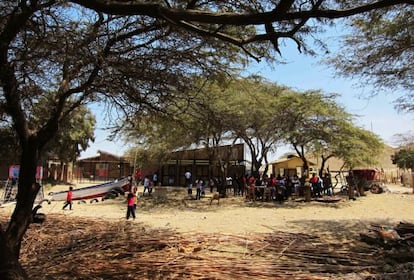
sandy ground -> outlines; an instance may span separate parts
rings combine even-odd
[[[344,229],[348,232],[359,232],[373,224],[380,224],[393,225],[402,221],[414,223],[414,196],[409,188],[389,185],[390,192],[379,194],[373,194],[366,191],[366,196],[357,198],[354,202],[343,195],[341,202],[333,203],[323,203],[314,201],[307,203],[290,200],[282,204],[276,202],[246,201],[244,197],[236,197],[232,196],[220,200],[220,205],[215,200],[210,206],[209,192],[199,201],[187,199],[185,188],[166,188],[162,191],[156,190],[151,197],[141,195],[138,199],[137,212],[137,217],[135,221],[129,220],[128,222],[139,223],[146,227],[157,228],[161,229],[166,228],[182,232],[214,233],[214,232],[239,234],[259,232],[266,233],[278,230],[297,232],[303,232],[326,231],[339,236]],[[73,210],[62,210],[63,201],[55,201],[48,204],[43,202],[41,212],[47,214],[59,214],[75,220],[77,216],[86,217],[92,217],[107,220],[126,220],[126,205],[124,196],[113,199],[90,203],[90,201],[82,202],[74,201]],[[9,213],[13,210],[12,206],[0,208],[1,213]],[[68,186],[56,186],[51,191],[66,189]],[[142,186],[138,190],[142,192]]]
[[[388,186],[390,192],[379,194],[373,194],[366,191],[366,196],[358,198],[354,201],[346,199],[345,195],[339,203],[324,203],[313,201],[309,203],[304,202],[288,201],[282,204],[276,202],[246,201],[244,197],[236,197],[232,196],[220,200],[220,205],[215,200],[210,206],[209,193],[199,201],[187,199],[185,188],[167,188],[167,194],[163,191],[156,190],[151,197],[141,195],[138,199],[137,216],[135,221],[152,228],[167,228],[183,232],[210,232],[233,233],[260,232],[271,232],[275,230],[287,230],[295,232],[313,231],[321,227],[329,227],[333,232],[335,227],[355,227],[355,230],[360,230],[373,223],[394,224],[403,221],[414,223],[414,195],[410,194],[412,189],[396,186]],[[62,210],[63,202],[57,201],[50,204],[42,204],[43,208],[39,211],[46,214],[53,213],[61,214],[74,219],[78,216],[91,217],[108,220],[125,220],[126,205],[124,196],[113,199],[90,203],[90,201],[82,202],[74,201],[73,210]],[[1,211],[12,211],[12,207],[1,208]],[[63,186],[56,186],[51,191],[61,190]]]

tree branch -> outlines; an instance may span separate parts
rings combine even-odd
[[[70,0],[72,2],[91,9],[109,14],[124,15],[139,15],[162,19],[167,18],[176,22],[181,21],[204,23],[234,25],[238,26],[257,25],[261,25],[270,22],[275,22],[295,20],[306,18],[324,18],[333,19],[346,17],[374,10],[402,4],[414,5],[414,0],[381,0],[370,4],[357,6],[353,8],[341,10],[334,10],[330,9],[326,10],[316,10],[292,12],[287,12],[286,7],[290,5],[291,0],[283,1],[273,11],[260,13],[239,14],[233,13],[220,13],[212,11],[208,11],[176,9],[164,7],[159,4],[131,4],[127,2],[121,1],[89,0]]]

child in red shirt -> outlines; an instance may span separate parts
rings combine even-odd
[[[136,205],[135,194],[131,192],[130,192],[127,197],[127,212],[126,217],[127,221],[131,215],[135,221],[135,211]]]
[[[72,210],[72,201],[73,191],[73,187],[69,187],[69,191],[67,192],[67,196],[66,201],[62,209],[63,211],[69,204],[69,209]]]

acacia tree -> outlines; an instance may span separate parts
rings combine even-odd
[[[310,148],[313,154],[321,157],[321,163],[319,171],[321,177],[328,159],[335,157],[344,160],[343,168],[351,168],[362,165],[368,165],[377,163],[376,155],[380,154],[380,153],[385,146],[379,137],[371,132],[358,127],[354,125],[348,119],[338,119],[336,128],[331,131],[323,141],[318,141],[312,144]]]
[[[7,166],[18,163],[19,161],[19,154],[15,152],[18,150],[19,144],[17,139],[16,134],[12,127],[8,126],[7,126],[0,128],[0,143],[2,144],[2,148],[0,151],[0,156],[2,159],[2,164],[6,165]]]
[[[95,118],[92,114],[91,111],[84,106],[80,106],[70,114],[70,116],[63,121],[57,135],[46,144],[45,149],[46,153],[42,154],[39,159],[41,162],[45,162],[51,157],[59,159],[62,167],[64,163],[70,163],[75,161],[80,155],[81,151],[85,151],[88,146],[89,141],[94,141]],[[0,143],[2,143],[1,157],[3,158],[2,163],[5,165],[18,164],[20,159],[18,138],[9,121],[4,120],[2,123],[3,127],[0,134],[1,136]],[[48,100],[45,104],[39,105],[34,110],[33,122],[42,122],[42,119],[48,111]]]
[[[197,90],[189,95],[192,101],[186,109],[185,113],[187,120],[185,127],[189,134],[192,135],[194,143],[205,148],[210,162],[216,162],[216,165],[209,165],[209,173],[212,174],[214,168],[218,168],[220,176],[224,181],[228,174],[228,166],[231,156],[231,148],[226,152],[220,152],[222,144],[234,144],[235,140],[229,135],[230,125],[229,121],[232,116],[229,110],[229,106],[228,102],[230,96],[223,89],[228,87],[229,79],[220,75],[216,75],[204,80],[197,79]]]
[[[47,153],[42,154],[40,160],[47,160],[47,157],[51,156],[60,161],[60,173],[56,175],[58,180],[62,179],[63,172],[62,174],[64,164],[75,162],[80,155],[81,151],[85,151],[89,145],[89,141],[94,141],[95,117],[89,109],[85,106],[78,106],[70,115],[70,116],[63,121],[58,131],[56,136],[47,143],[44,149]],[[48,112],[46,107],[44,112]]]
[[[234,140],[228,132],[230,129],[230,120],[233,116],[229,112],[229,106],[228,101],[230,97],[224,90],[228,84],[228,80],[217,74],[206,79],[194,77],[193,83],[194,88],[187,92],[185,96],[169,106],[162,114],[151,112],[147,114],[140,112],[135,116],[135,120],[133,125],[124,126],[123,132],[129,140],[137,144],[137,148],[145,151],[146,154],[152,155],[150,159],[157,155],[162,155],[165,159],[173,150],[185,149],[193,145],[205,148],[211,162],[217,161],[217,166],[209,165],[211,174],[213,167],[219,167],[224,179],[226,172],[226,160],[219,151],[220,146]]]
[[[78,107],[91,102],[105,102],[113,108],[117,108],[121,117],[145,110],[163,111],[178,92],[185,92],[193,73],[209,76],[209,71],[222,71],[234,62],[238,63],[243,60],[243,56],[235,54],[235,49],[220,41],[211,40],[181,32],[162,21],[145,17],[125,17],[109,16],[53,1],[25,1],[16,3],[8,1],[0,3],[1,18],[0,49],[0,78],[2,89],[0,103],[1,111],[5,113],[4,118],[12,123],[16,133],[20,147],[20,161],[21,165],[16,206],[6,229],[1,229],[0,240],[0,279],[27,278],[18,261],[22,239],[31,221],[31,212],[38,189],[35,180],[36,167],[43,154],[49,151],[46,146],[50,140],[58,135],[60,127]],[[45,99],[49,101],[49,106],[42,119],[35,119],[35,111]],[[223,57],[223,52],[230,55]]]
[[[330,140],[334,134],[341,130],[341,123],[346,120],[349,116],[342,107],[337,104],[335,99],[336,95],[326,95],[319,91],[307,91],[302,93],[295,92],[291,92],[281,95],[279,105],[282,110],[280,114],[282,122],[283,139],[288,144],[292,146],[303,162],[304,173],[308,173],[309,167],[307,155],[313,151],[320,150],[324,147],[327,148],[332,144]]]
[[[353,126],[351,126],[347,129],[344,129],[345,132],[348,132],[349,138],[347,142],[343,142],[339,148],[341,152],[340,153],[340,158],[344,161],[344,165],[350,169],[358,166],[375,164],[379,161],[377,155],[381,154],[384,148],[384,144],[380,138],[376,135],[370,131]]]
[[[411,169],[411,183],[414,194],[414,151],[411,149],[401,149],[393,155],[393,162],[395,162],[399,168],[410,169]]]
[[[95,116],[85,107],[78,107],[73,113],[71,117],[67,119],[62,125],[62,128],[58,132],[57,137],[51,140],[47,145],[51,144],[53,146],[47,148],[48,151],[52,151],[57,157],[65,163],[74,162],[80,155],[81,151],[86,150],[90,141],[94,142]]]
[[[21,150],[21,165],[16,206],[6,229],[0,229],[0,279],[25,279],[26,275],[18,261],[21,242],[31,220],[30,215],[38,187],[34,184],[37,163],[48,141],[56,136],[60,123],[78,106],[94,101],[106,102],[123,115],[129,115],[138,110],[151,109],[162,111],[172,98],[168,93],[174,88],[174,92],[184,92],[189,83],[189,75],[208,75],[209,70],[220,71],[234,61],[240,62],[239,50],[251,57],[258,59],[266,57],[271,43],[278,52],[281,39],[288,38],[293,39],[299,48],[307,50],[303,37],[315,30],[320,21],[310,21],[345,17],[372,10],[404,3],[413,5],[412,1],[388,0],[353,2],[354,6],[343,9],[340,5],[343,1],[296,1],[292,0],[243,2],[237,1],[131,1],[80,0],[70,1],[40,0],[22,1],[0,1],[0,78],[1,90],[0,107],[13,124]],[[30,117],[41,96],[46,96],[52,101],[49,116],[41,123],[30,123]]]
[[[267,81],[260,77],[250,76],[250,77],[233,80],[225,90],[229,93],[225,101],[229,115],[227,127],[235,139],[241,138],[249,150],[252,164],[251,167],[251,173],[257,175],[261,166],[265,165],[264,174],[267,173],[269,163],[268,158],[269,153],[276,150],[277,145],[281,140],[281,136],[279,113],[281,109],[278,105],[278,98],[287,88]]]
[[[414,136],[411,132],[409,135],[398,135],[399,140],[400,144],[400,148],[391,157],[392,162],[398,166],[398,167],[406,170],[409,169],[411,170],[411,183],[414,194],[414,140],[413,142]]]
[[[245,78],[223,78],[207,81],[197,92],[192,94],[192,101],[185,113],[180,113],[181,119],[187,118],[186,126],[188,130],[188,135],[192,135],[194,143],[202,143],[211,153],[211,157],[221,162],[221,158],[214,158],[218,155],[217,150],[219,145],[236,143],[240,138],[246,144],[252,162],[251,173],[257,173],[264,162],[266,174],[268,167],[268,155],[271,151],[275,151],[277,143],[281,141],[278,114],[282,110],[278,106],[278,96],[288,88],[268,82],[260,77],[253,76]]]
[[[275,149],[276,145],[280,139],[277,127],[278,122],[275,119],[277,115],[278,109],[276,104],[278,95],[287,87],[281,87],[264,80],[263,78],[250,76],[246,78],[222,79],[208,82],[202,89],[204,99],[198,98],[198,102],[192,110],[192,116],[194,119],[194,131],[203,123],[201,134],[205,144],[212,143],[212,153],[221,144],[226,143],[236,143],[240,138],[245,143],[251,156],[252,166],[251,173],[257,173],[264,162],[266,172],[268,168],[268,154]]]
[[[414,169],[414,151],[410,149],[401,149],[393,155],[393,161],[399,168],[408,169]]]
[[[365,85],[367,82],[373,85],[375,91],[381,90],[392,91],[396,99],[396,107],[402,111],[410,112],[414,112],[414,69],[412,65],[414,58],[414,8],[411,3],[406,5],[384,9],[380,11],[374,11],[345,20],[350,27],[350,32],[345,35],[342,41],[339,55],[336,53],[328,62],[337,71],[338,75],[347,77],[358,78]]]

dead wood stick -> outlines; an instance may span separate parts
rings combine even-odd
[[[295,239],[291,241],[288,245],[284,247],[282,251],[278,254],[278,258],[280,258],[284,253],[292,244],[296,242],[296,239]]]

